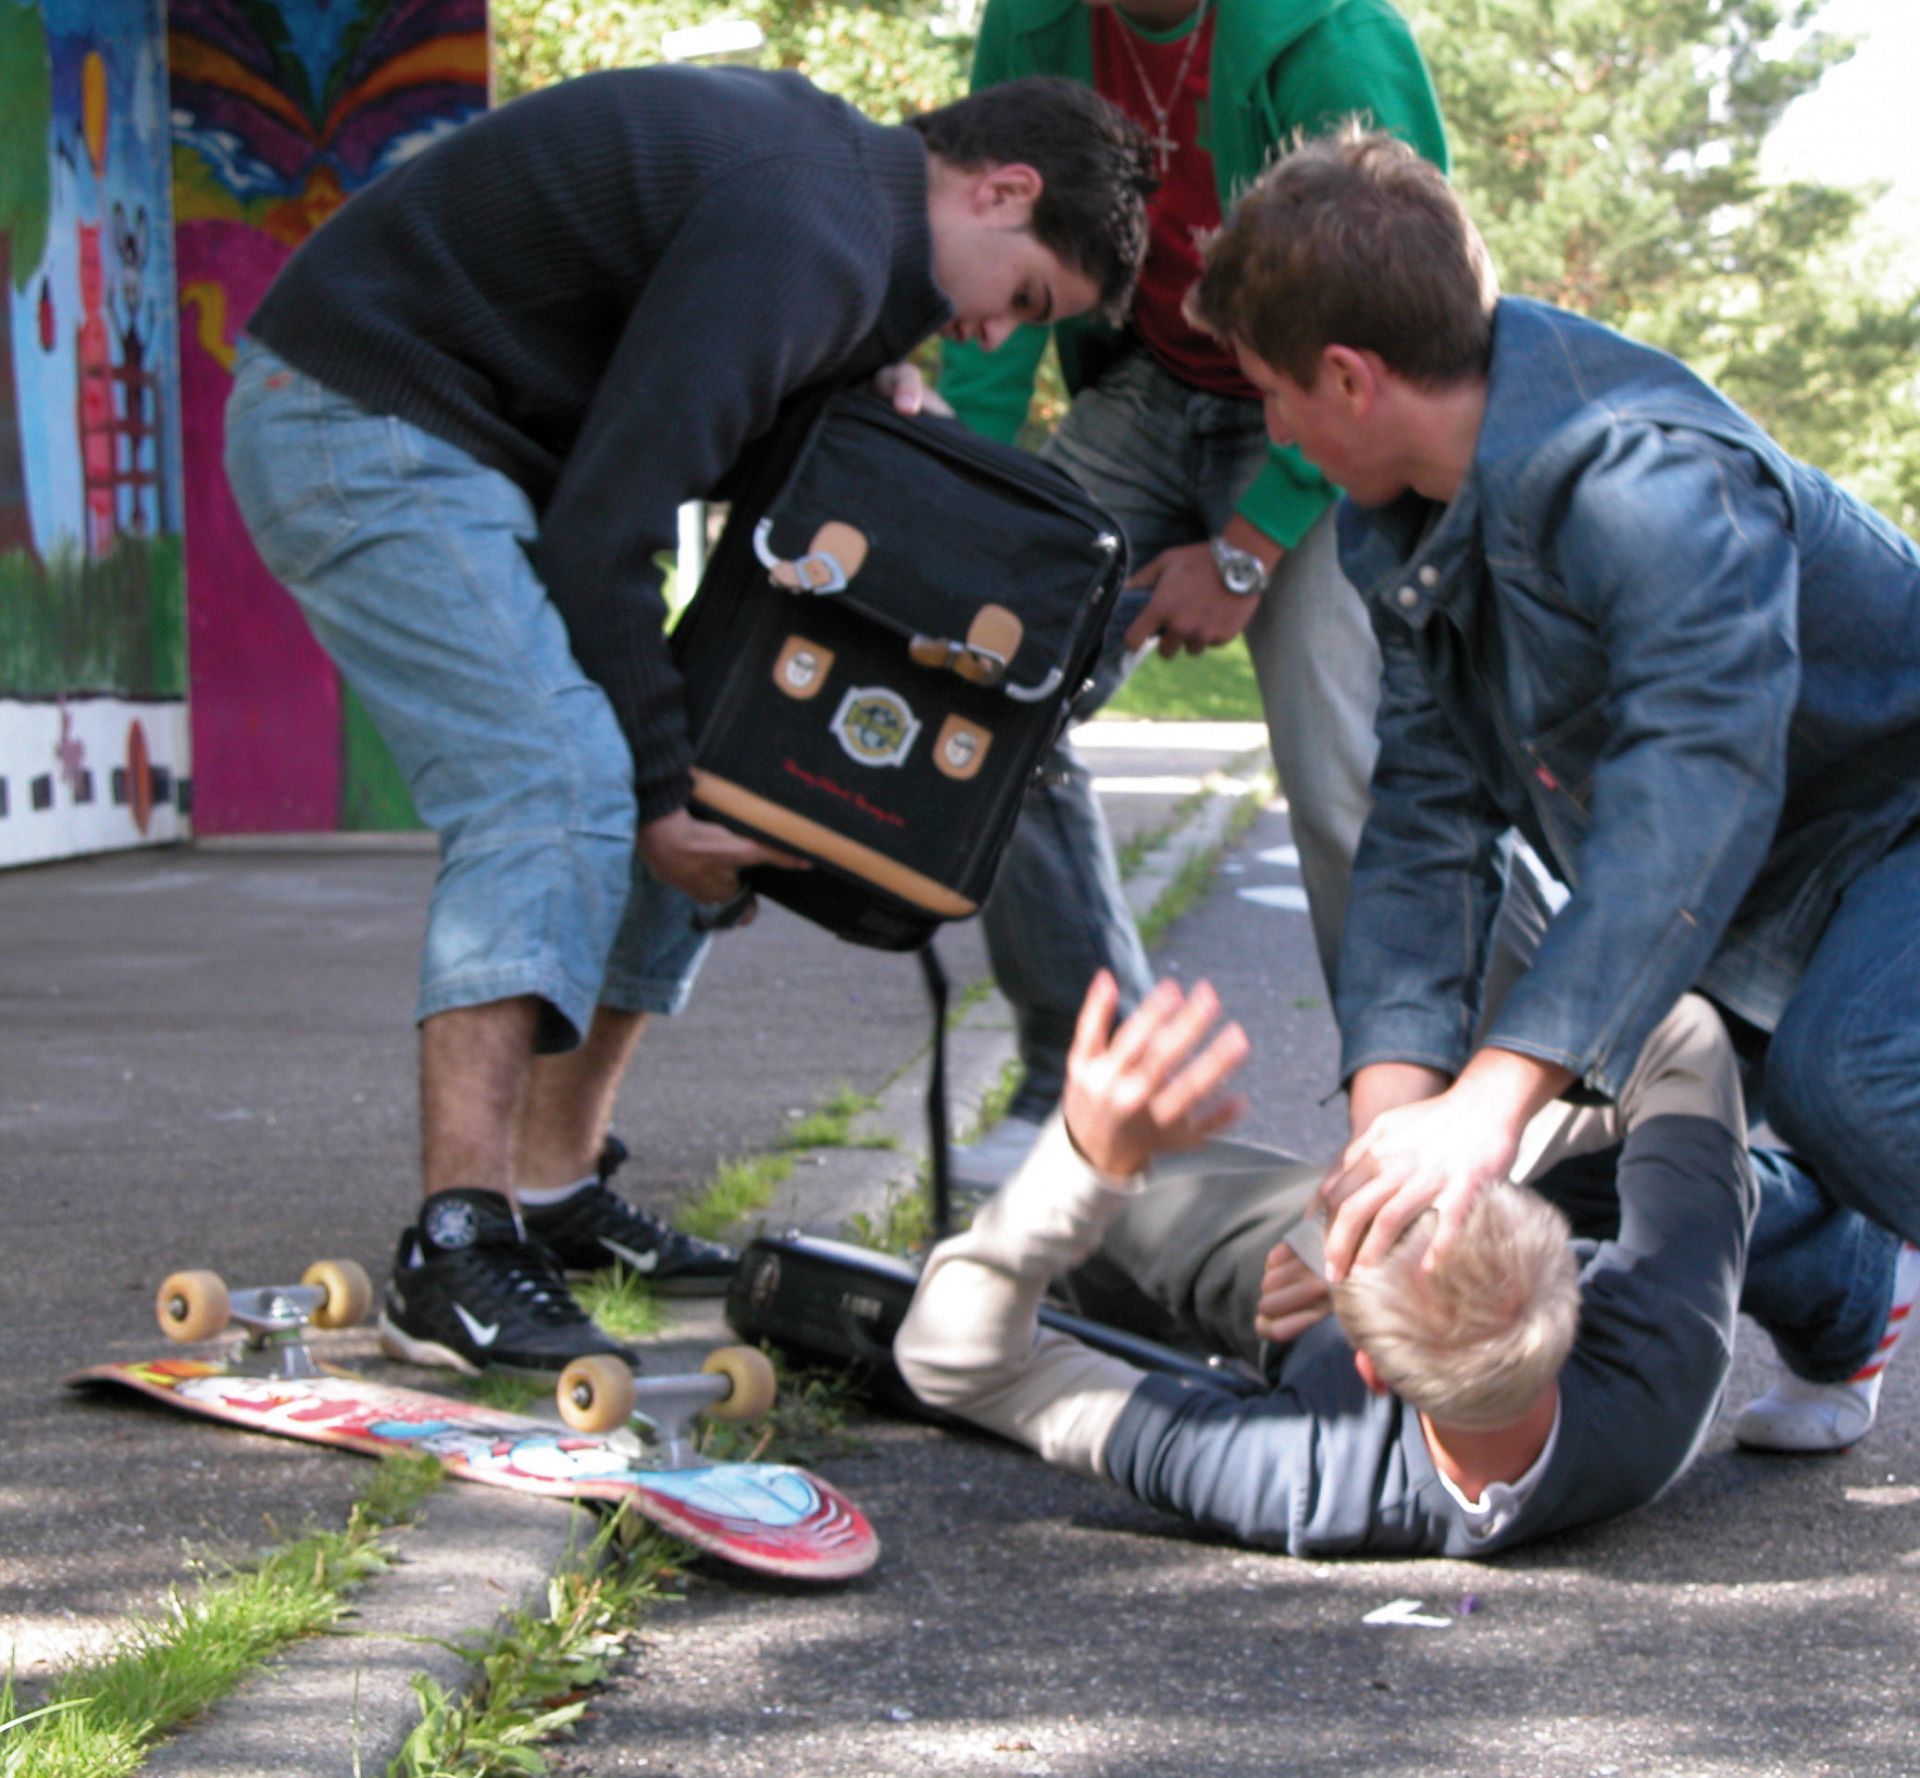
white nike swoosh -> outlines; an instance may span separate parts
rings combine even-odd
[[[644,1274],[653,1272],[659,1265],[660,1255],[657,1249],[642,1253],[632,1249],[610,1238],[602,1236],[600,1243],[618,1259],[632,1269]]]
[[[473,1341],[483,1348],[491,1346],[499,1331],[499,1323],[483,1324],[462,1306],[456,1302],[453,1307]]]

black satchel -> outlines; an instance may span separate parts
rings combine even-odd
[[[754,453],[699,591],[673,635],[694,740],[694,811],[813,861],[812,871],[754,871],[752,889],[854,942],[900,951],[920,947],[942,922],[975,914],[987,896],[1031,774],[1051,749],[1097,657],[1127,569],[1119,526],[1060,471],[944,418],[897,415],[886,400],[860,389],[810,402]]]
[[[855,1386],[874,1404],[947,1425],[956,1421],[918,1401],[900,1375],[892,1351],[894,1337],[910,1306],[920,1269],[913,1262],[845,1243],[792,1232],[757,1237],[745,1247],[725,1301],[728,1325],[744,1340],[771,1343],[795,1363],[846,1367]],[[1249,1397],[1268,1387],[1230,1361],[1211,1359],[1070,1312],[1051,1302],[1041,1305],[1039,1323],[1148,1371],[1174,1377],[1195,1388]]]

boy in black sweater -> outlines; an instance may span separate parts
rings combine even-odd
[[[694,905],[729,900],[745,867],[795,861],[690,815],[686,720],[666,641],[657,554],[673,545],[678,504],[711,495],[795,394],[875,378],[911,413],[922,391],[904,356],[932,331],[993,347],[1018,323],[1124,309],[1143,248],[1151,163],[1138,128],[1082,86],[1061,80],[1018,81],[887,128],[790,74],[652,67],[591,76],[531,96],[464,127],[357,196],[291,260],[248,325],[228,413],[227,473],[256,542],[374,717],[443,847],[421,977],[424,1207],[403,1238],[381,1325],[389,1349],[419,1362],[543,1372],[610,1345],[571,1301],[560,1273],[622,1262],[681,1292],[723,1289],[732,1256],[636,1212],[605,1185],[622,1152],[606,1135],[616,1090],[648,1013],[678,1010],[705,949]]]

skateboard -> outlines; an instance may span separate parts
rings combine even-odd
[[[178,1343],[206,1340],[234,1324],[245,1331],[238,1346],[217,1361],[183,1355],[89,1367],[65,1379],[78,1389],[131,1391],[192,1414],[264,1432],[375,1456],[419,1451],[435,1456],[452,1477],[525,1492],[631,1509],[674,1537],[745,1570],[805,1581],[838,1581],[862,1574],[877,1561],[880,1543],[863,1513],[832,1485],[804,1470],[784,1464],[707,1460],[698,1454],[690,1432],[695,1416],[745,1420],[763,1415],[775,1402],[774,1372],[762,1351],[739,1346],[716,1349],[698,1374],[637,1376],[616,1356],[578,1359],[562,1373],[555,1395],[563,1425],[369,1379],[317,1360],[303,1337],[308,1327],[341,1328],[363,1321],[371,1303],[371,1282],[354,1261],[323,1261],[309,1268],[299,1285],[229,1289],[214,1272],[174,1273],[161,1285],[155,1308],[163,1331]]]

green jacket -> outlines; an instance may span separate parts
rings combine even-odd
[[[1212,154],[1222,212],[1296,130],[1323,131],[1356,112],[1400,136],[1444,169],[1447,163],[1444,133],[1431,81],[1407,24],[1386,0],[1213,0],[1216,16],[1203,144]],[[1092,34],[1087,0],[988,0],[977,43],[972,84],[977,88],[1032,74],[1061,74],[1092,84]],[[945,346],[940,388],[964,421],[984,434],[1011,441],[1025,421],[1047,330],[1026,326],[990,355],[972,344]],[[1285,548],[1292,548],[1333,501],[1336,492],[1292,447],[1275,450],[1240,502],[1240,514]],[[1067,386],[1074,392],[1096,378],[1118,349],[1120,335],[1086,320],[1073,320],[1055,328]]]

